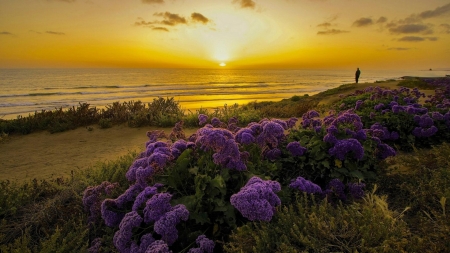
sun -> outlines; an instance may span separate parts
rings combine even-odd
[[[219,66],[224,67],[226,66],[226,63],[222,62],[219,64]]]

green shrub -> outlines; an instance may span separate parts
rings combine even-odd
[[[101,118],[103,119],[100,119],[98,123],[101,129],[111,128],[113,125],[112,121],[110,120],[112,119]]]
[[[270,252],[373,252],[408,252],[410,233],[406,224],[401,219],[401,215],[389,209],[385,197],[376,195],[372,192],[366,195],[362,202],[355,202],[349,205],[338,204],[334,206],[326,201],[316,202],[312,196],[300,195],[298,201],[292,205],[281,207],[271,223],[261,222],[248,223],[236,229],[225,244],[225,252],[253,252],[257,253]]]

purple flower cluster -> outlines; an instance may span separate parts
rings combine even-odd
[[[275,194],[282,189],[278,182],[269,180],[265,181],[257,177],[252,177],[247,183],[238,193],[232,195],[230,199],[231,204],[246,218],[252,221],[256,220],[263,221],[270,221],[275,211],[275,207],[281,204],[280,198]]]
[[[196,244],[200,247],[195,248],[191,248],[188,252],[189,253],[213,253],[214,248],[215,244],[212,240],[208,239],[205,235],[200,235],[196,240]]]
[[[198,117],[200,127],[201,126],[206,124],[208,119],[208,116],[203,114],[199,114]]]
[[[291,118],[286,121],[286,122],[288,129],[290,129],[294,127],[295,127],[296,123],[298,120],[297,118],[293,117],[291,117]]]
[[[281,125],[279,121],[266,120],[262,120],[260,123],[262,130],[262,132],[257,136],[256,141],[260,147],[265,148],[263,147],[268,147],[269,149],[276,148],[278,147],[279,143],[281,143],[285,138],[284,130],[286,129],[282,126],[284,126],[282,123]],[[285,123],[286,127],[287,129],[287,123],[286,125]]]
[[[362,199],[364,196],[364,189],[366,185],[363,183],[348,183],[347,185],[348,191],[350,195],[353,199]]]
[[[101,203],[104,196],[110,195],[113,190],[118,186],[118,183],[112,183],[105,181],[100,184],[101,185],[95,186],[90,186],[84,191],[82,200],[85,211],[89,212],[88,223],[94,222],[101,217]]]
[[[358,100],[357,102],[356,100],[355,110],[359,110],[363,104],[364,102],[362,100]]]
[[[115,234],[113,238],[113,243],[119,252],[124,253],[132,252],[131,249],[137,249],[138,247],[136,243],[132,238],[133,232],[133,228],[139,227],[143,220],[141,216],[135,211],[131,211],[125,215],[121,222],[120,221],[119,230]]]
[[[168,245],[172,245],[178,238],[178,231],[176,225],[182,221],[186,221],[189,217],[189,212],[184,205],[180,204],[173,207],[160,218],[155,222],[154,227],[155,232],[162,236],[162,240],[164,240]]]
[[[399,137],[398,133],[394,131],[390,132],[389,131],[388,129],[379,123],[374,123],[370,128],[369,133],[372,137],[376,137],[380,139],[381,140],[397,140]]]
[[[359,141],[355,139],[351,138],[347,139],[337,141],[333,147],[329,149],[329,154],[336,157],[338,159],[342,161],[345,160],[346,156],[348,153],[352,153],[357,160],[362,160],[362,159],[364,155],[364,149]]]
[[[414,118],[415,123],[419,125],[419,127],[416,127],[412,132],[413,135],[420,138],[425,138],[430,137],[437,133],[438,129],[435,125],[434,127],[434,122],[432,118],[427,114],[420,116],[416,115]]]
[[[178,122],[177,122],[174,127],[173,127],[171,132],[169,136],[169,137],[171,140],[184,139],[186,138],[183,128],[184,122],[182,121]]]
[[[301,156],[308,150],[304,147],[302,147],[300,143],[295,141],[296,142],[290,142],[286,147],[289,152],[294,156]]]
[[[322,193],[322,189],[316,184],[315,184],[312,182],[303,178],[304,177],[297,177],[297,178],[292,180],[289,186],[291,188],[296,189],[309,194],[320,194]]]
[[[169,248],[169,247],[164,241],[160,240],[158,240],[149,245],[149,246],[145,252],[146,253],[172,253],[171,249],[170,251]]]
[[[334,201],[332,200],[336,199],[343,201],[347,201],[347,197],[345,193],[345,185],[338,179],[334,179],[329,182],[325,191],[324,192],[324,193],[330,201]]]
[[[125,192],[115,199],[106,199],[102,202],[101,209],[101,214],[104,221],[107,226],[113,227],[119,225],[123,217],[123,210],[126,206],[128,204],[134,201],[137,195],[144,189],[142,185],[138,184],[134,184],[129,187]]]
[[[196,145],[205,150],[211,150],[214,152],[213,157],[214,163],[221,165],[227,168],[242,171],[246,170],[246,159],[249,155],[245,152],[240,152],[238,143],[235,141],[235,137],[232,132],[226,129],[216,128],[212,128],[205,126],[207,127],[202,128],[197,131],[197,136]]]
[[[301,124],[304,129],[310,128],[316,130],[314,131],[319,132],[321,129],[322,124],[322,120],[319,118],[320,116],[318,112],[313,110],[310,110],[302,115],[302,122]]]

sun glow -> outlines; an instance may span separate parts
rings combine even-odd
[[[219,64],[219,66],[224,67],[226,66],[226,63],[222,62]]]

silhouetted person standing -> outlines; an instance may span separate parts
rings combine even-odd
[[[361,72],[359,68],[357,68],[357,70],[355,74],[355,79],[357,85],[360,75]]]

